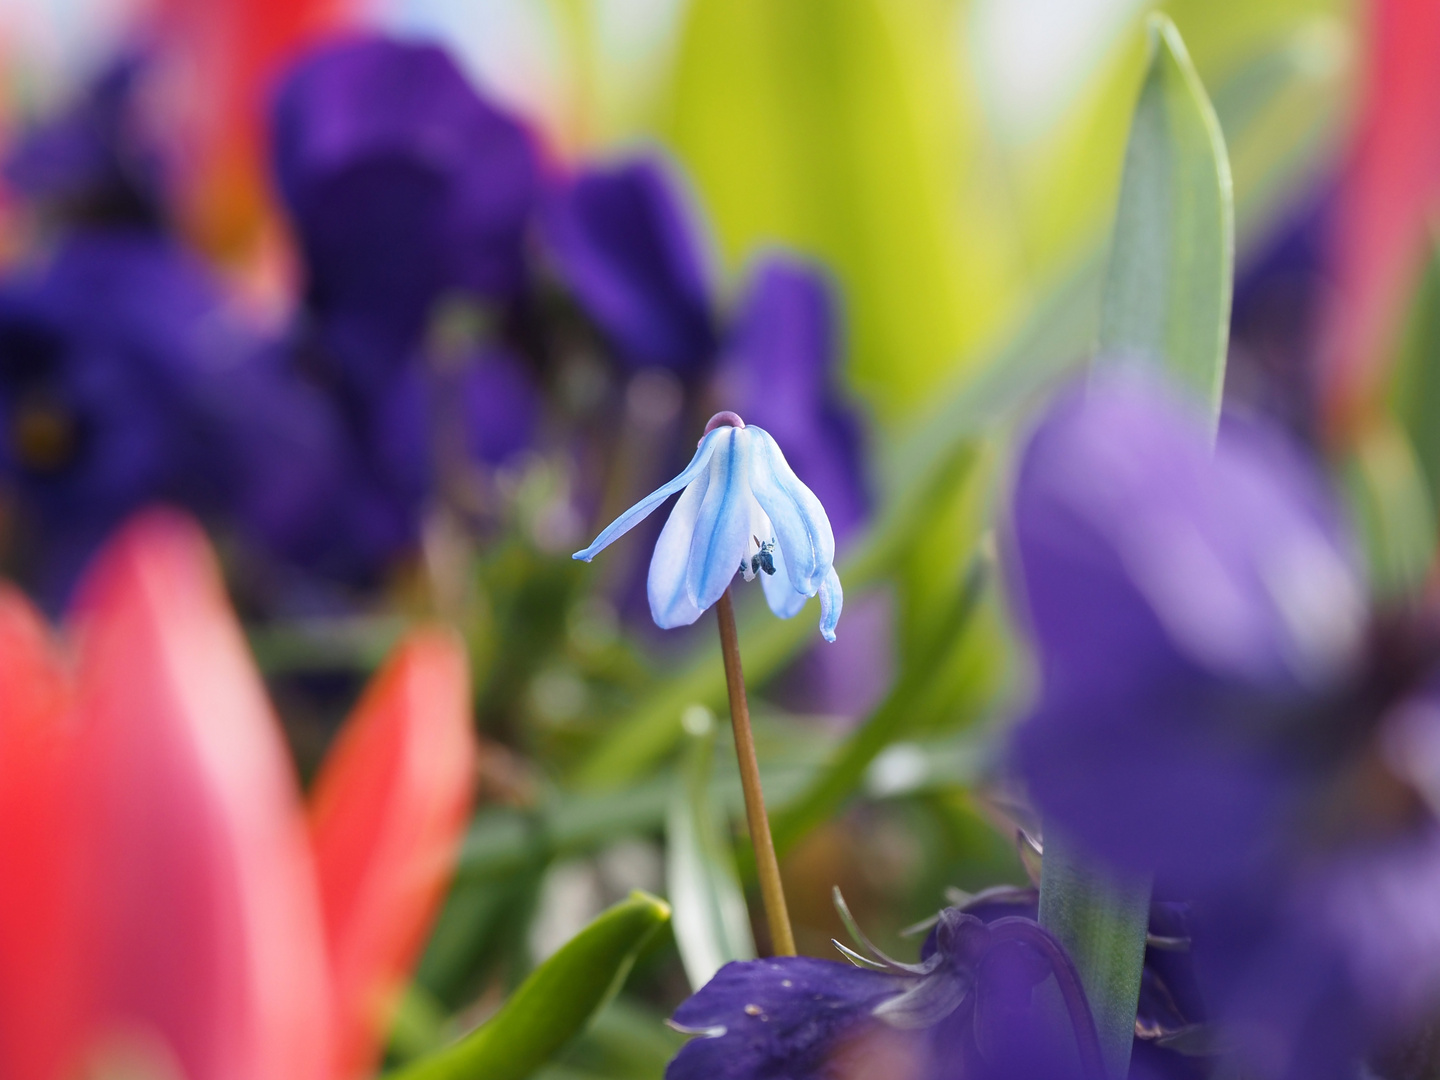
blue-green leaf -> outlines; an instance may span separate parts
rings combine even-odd
[[[1211,409],[1218,411],[1223,386],[1230,317],[1234,259],[1234,212],[1230,166],[1218,120],[1176,28],[1165,15],[1151,16],[1152,57],[1136,106],[1127,148],[1102,310],[1100,348],[1103,357],[1140,358],[1162,365],[1173,377],[1192,388]]]
[[[728,961],[754,959],[756,952],[746,904],[738,879],[723,806],[717,806],[710,784],[716,737],[714,715],[702,706],[693,706],[682,719],[689,739],[684,764],[677,774],[666,820],[667,883],[677,945],[692,989],[697,991]]]
[[[414,1062],[391,1074],[391,1080],[526,1080],[587,1024],[593,1015],[618,991],[641,949],[670,916],[669,906],[658,898],[636,891],[630,898],[606,910],[537,969],[513,993],[495,1016],[456,1044]]]

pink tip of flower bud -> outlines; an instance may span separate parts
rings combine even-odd
[[[716,413],[707,423],[702,438],[721,425],[727,425],[739,428],[745,428],[745,422],[733,411],[724,410]]]

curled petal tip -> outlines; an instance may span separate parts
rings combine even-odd
[[[819,588],[818,592],[821,602],[820,633],[829,644],[835,642],[835,630],[843,608],[843,591],[837,574],[832,565],[828,570]]]
[[[592,556],[587,555],[587,551],[583,550],[572,554],[572,560],[588,562],[592,561]]]

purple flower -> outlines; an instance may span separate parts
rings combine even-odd
[[[844,1080],[889,1075],[919,1080],[946,1080],[958,1076],[980,1080],[1100,1080],[1102,1067],[1093,1022],[1072,964],[1052,938],[1031,919],[1002,913],[989,922],[968,910],[950,907],[940,914],[916,964],[900,964],[870,947],[873,959],[845,950],[859,967],[802,956],[729,963],[705,986],[676,1010],[673,1025],[696,1036],[667,1067],[666,1080]],[[1053,1013],[1040,988],[1052,980],[1068,1013]]]
[[[864,474],[862,435],[858,416],[839,394],[840,328],[832,284],[818,268],[789,256],[773,255],[760,262],[752,275],[747,294],[730,337],[722,380],[736,410],[773,434],[787,449],[787,458],[826,507],[838,541],[866,518],[871,504]]]
[[[1198,417],[1138,374],[1111,374],[1062,396],[1036,429],[1020,459],[1011,512],[1011,561],[1020,610],[1027,614],[1040,674],[1039,700],[1015,736],[1015,758],[1039,809],[1102,859],[1134,870],[1149,870],[1196,901],[1196,969],[1206,999],[1251,1076],[1307,1078],[1348,1076],[1365,1048],[1432,1006],[1440,989],[1440,908],[1435,907],[1440,834],[1432,807],[1440,804],[1440,720],[1427,690],[1440,653],[1440,637],[1420,612],[1372,613],[1355,554],[1321,483],[1290,446],[1270,431],[1227,423],[1213,451]]]
[[[639,158],[614,167],[587,169],[549,198],[545,216],[547,242],[566,283],[615,348],[621,359],[633,366],[663,366],[683,375],[695,375],[711,363],[718,338],[711,306],[711,289],[696,229],[667,169],[654,158]]]
[[[405,360],[437,295],[451,288],[492,296],[505,296],[520,287],[522,272],[522,242],[536,192],[537,162],[529,137],[519,124],[482,100],[441,47],[374,37],[358,37],[324,45],[294,67],[278,93],[273,116],[274,165],[277,181],[305,255],[311,305],[329,332],[354,340],[339,350],[369,377],[376,366],[393,367]]]
[[[259,342],[225,313],[217,287],[201,264],[153,233],[76,233],[47,264],[0,284],[0,461],[21,502],[41,593],[58,603],[95,545],[123,518],[151,500],[175,501],[200,513],[271,516],[287,505],[308,502],[328,455],[316,414],[283,378],[258,361]],[[272,471],[252,468],[256,451],[276,462]]]
[[[540,404],[538,392],[530,374],[518,358],[506,350],[496,348],[481,352],[464,370],[460,380],[459,393],[468,453],[473,460],[495,465],[532,445],[539,420]]]
[[[91,225],[120,225],[158,227],[165,217],[161,161],[158,148],[146,130],[136,97],[148,63],[142,54],[128,54],[111,63],[71,105],[22,134],[5,159],[4,176],[17,193],[61,219]]]

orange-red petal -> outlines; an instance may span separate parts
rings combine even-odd
[[[326,1080],[332,1066],[332,1003],[319,906],[301,801],[283,739],[226,597],[212,552],[198,526],[182,515],[156,510],[133,520],[109,543],[83,584],[74,623],[79,649],[77,708],[84,746],[84,783],[74,794],[84,805],[88,893],[84,897],[86,968],[95,1023],[89,1053],[142,1051],[167,1058],[189,1080]]]
[[[74,942],[76,813],[70,790],[74,758],[68,678],[41,617],[16,590],[0,585],[0,1075],[13,1080],[49,1080],[70,1068],[65,1056],[77,1041],[82,1022],[79,971],[80,952]]]
[[[336,741],[316,782],[312,799],[311,824],[340,1012],[340,1077],[365,1076],[373,1066],[395,1002],[422,945],[451,874],[472,801],[476,750],[470,719],[467,659],[461,642],[451,632],[433,629],[411,633],[378,673]]]

